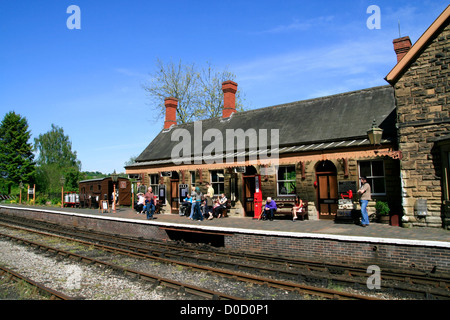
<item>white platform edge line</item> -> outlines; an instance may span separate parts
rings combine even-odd
[[[353,236],[337,235],[318,233],[307,233],[280,231],[274,231],[236,228],[193,225],[182,224],[166,222],[159,222],[152,220],[136,220],[124,218],[106,217],[89,214],[77,213],[35,208],[11,207],[0,205],[0,208],[15,209],[33,211],[37,211],[61,214],[71,216],[79,216],[107,220],[111,220],[130,223],[137,223],[161,226],[167,226],[194,229],[198,229],[208,231],[234,232],[250,234],[256,234],[291,237],[311,238],[315,238],[353,242],[363,242],[389,244],[394,244],[419,246],[450,248],[450,242],[425,240],[416,240],[393,238],[380,238],[360,236]]]

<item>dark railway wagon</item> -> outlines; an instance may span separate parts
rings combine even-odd
[[[80,207],[98,208],[100,200],[108,200],[111,205],[112,201],[112,197],[114,186],[111,176],[107,178],[103,178],[80,181],[79,186]],[[117,205],[127,206],[131,206],[131,181],[126,178],[119,177],[117,182],[115,183],[116,187],[116,194],[118,194],[117,201]]]

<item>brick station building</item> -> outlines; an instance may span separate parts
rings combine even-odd
[[[341,193],[359,188],[359,178],[366,175],[371,183],[374,201],[369,204],[369,211],[373,212],[376,199],[388,202],[392,213],[400,217],[404,226],[421,226],[440,227],[448,225],[447,212],[449,198],[448,177],[450,144],[449,111],[450,88],[448,80],[449,44],[449,6],[412,47],[408,37],[394,40],[394,48],[397,55],[397,64],[385,79],[390,85],[372,88],[309,100],[295,102],[243,112],[236,112],[235,105],[236,82],[228,81],[223,83],[224,105],[222,117],[184,124],[177,124],[176,115],[177,99],[166,98],[166,116],[164,128],[138,157],[135,164],[126,167],[126,173],[138,175],[145,186],[151,185],[156,193],[162,185],[166,192],[164,207],[166,212],[178,213],[179,184],[201,186],[205,192],[204,184],[210,181],[217,195],[224,192],[231,201],[230,217],[253,216],[253,194],[259,186],[264,198],[292,198],[297,194],[308,203],[308,219],[335,219]],[[381,142],[374,144],[369,141],[368,133],[374,126],[383,130]],[[278,140],[270,138],[278,132]],[[173,149],[178,157],[174,163]],[[245,140],[245,148],[240,145]],[[279,155],[271,158],[272,153]]]

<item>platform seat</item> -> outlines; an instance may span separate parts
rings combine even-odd
[[[293,198],[273,198],[277,205],[277,210],[275,214],[276,215],[290,215],[293,219],[293,215],[292,210],[295,205],[295,199]],[[299,213],[297,213],[297,217],[301,216],[303,220],[308,217],[307,213],[308,207],[308,203],[307,201],[303,201],[303,212]]]

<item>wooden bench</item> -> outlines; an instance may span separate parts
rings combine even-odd
[[[277,205],[277,210],[274,215],[281,214],[286,215],[290,215],[293,219],[293,214],[292,210],[295,205],[295,198],[273,198]],[[308,203],[307,201],[303,201],[303,211],[300,213],[297,212],[297,217],[301,216],[303,221],[308,215],[307,214],[307,209]]]

